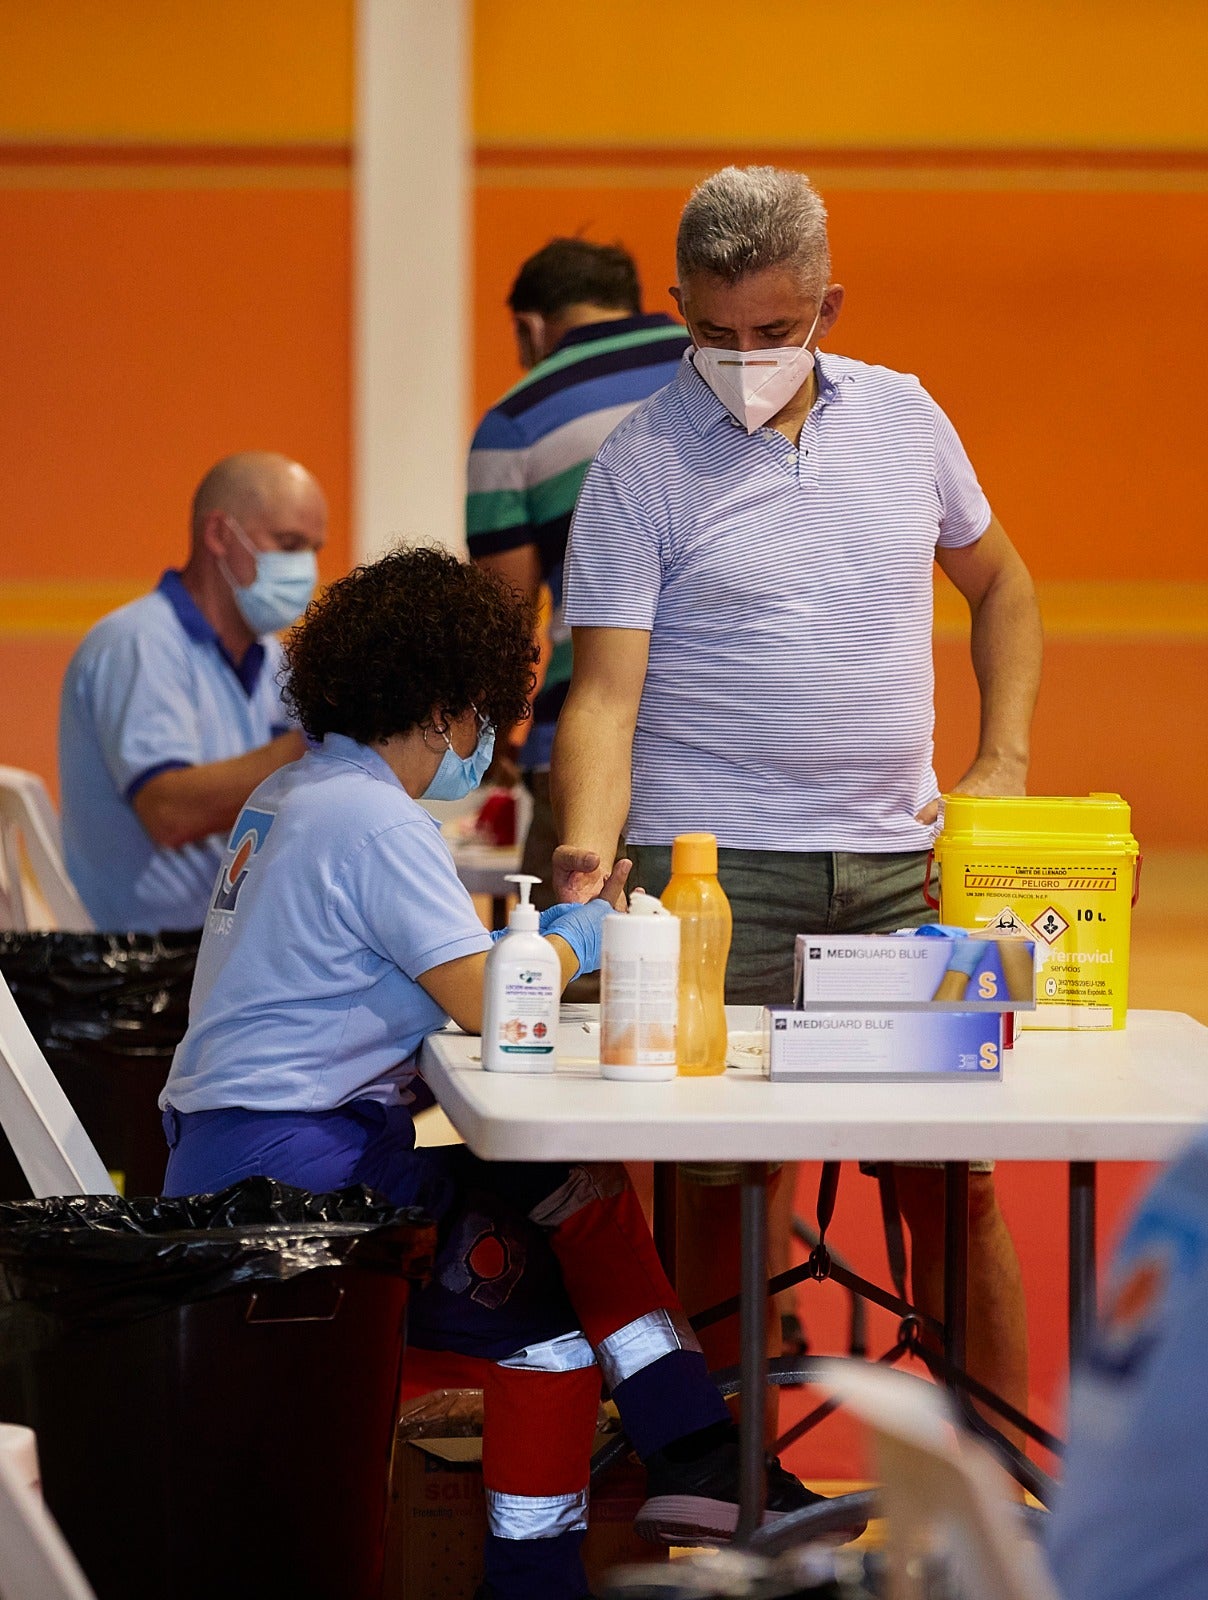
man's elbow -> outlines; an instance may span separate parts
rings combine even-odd
[[[199,836],[183,810],[169,798],[161,795],[149,795],[144,791],[135,797],[133,804],[136,815],[143,828],[157,848],[174,850],[181,848]]]

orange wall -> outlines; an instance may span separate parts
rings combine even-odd
[[[926,147],[1203,150],[1205,129],[1203,65],[1208,56],[1208,9],[1196,0],[968,0],[861,0],[836,6],[816,0],[763,0],[748,9],[727,0],[608,0],[588,6],[556,0],[476,0],[474,125],[480,142],[491,147],[768,148],[892,149]]]
[[[765,156],[806,166],[831,204],[837,276],[850,290],[835,348],[919,372],[959,424],[994,504],[1039,576],[1052,635],[1035,740],[1034,786],[1067,793],[1117,787],[1131,799],[1143,843],[1205,845],[1208,547],[1200,375],[1208,365],[1202,302],[1208,228],[1207,8],[1200,1],[872,0],[836,9],[805,0],[766,0],[745,12],[728,0],[606,0],[588,9],[553,0],[477,0],[475,11],[475,409],[485,407],[517,374],[503,302],[515,265],[556,231],[622,239],[638,254],[651,306],[666,305],[676,213],[690,184],[721,161]],[[87,621],[148,583],[183,550],[188,492],[216,456],[252,444],[289,450],[317,470],[333,503],[329,576],[348,561],[351,0],[0,0],[0,334],[6,382],[0,387],[0,760],[53,775],[57,686]],[[1014,1166],[1003,1174],[1006,1208],[1025,1248],[1042,1404],[1050,1405],[1061,1375],[1060,1254],[1051,1248],[1062,1183],[1053,1167]],[[973,750],[977,698],[956,612],[943,594],[936,683],[941,777],[953,780]],[[849,1176],[836,1237],[869,1270],[882,1266],[871,1189]],[[1105,1213],[1116,1215],[1135,1168],[1105,1176]],[[834,1450],[795,1461],[836,1470]]]
[[[901,244],[902,214],[918,216],[918,195],[853,192],[832,195],[837,271],[850,290],[837,347],[920,371],[959,424],[994,503],[1041,580],[1115,579],[1121,587],[1101,605],[1108,639],[1052,638],[1036,736],[1035,786],[1060,793],[1118,786],[1134,803],[1138,831],[1147,844],[1202,842],[1203,740],[1179,735],[1204,724],[1208,650],[1185,611],[1172,635],[1112,639],[1135,574],[1184,586],[1208,580],[1207,542],[1193,532],[1206,496],[1193,374],[1205,366],[1204,328],[1184,315],[1195,285],[1190,261],[1118,222],[1137,202],[1112,195],[980,197],[986,253],[1002,263],[995,292],[951,315],[953,297],[924,254]],[[96,584],[145,585],[183,548],[188,489],[211,459],[250,440],[287,449],[315,467],[334,503],[329,575],[345,564],[348,484],[347,192],[335,191],[0,191],[6,234],[18,247],[0,255],[0,304],[16,309],[5,336],[17,382],[0,393],[0,424],[10,445],[0,462],[6,522],[0,580],[9,590],[9,637],[0,636],[0,663],[28,692],[5,716],[3,759],[53,774],[53,726],[58,682],[68,651],[42,606],[12,600],[14,582],[50,591],[71,641],[91,614],[122,598]],[[482,406],[514,376],[514,356],[500,307],[513,263],[551,232],[589,222],[600,237],[624,237],[639,255],[651,305],[670,277],[670,238],[679,192],[483,188],[478,192],[479,268],[475,284],[481,341],[475,395]],[[1034,305],[1033,274],[1076,280],[1079,241],[1117,231],[1130,240],[1120,279],[1147,283],[1128,403],[1090,406],[1099,391],[1116,392],[1120,346],[1104,335],[1128,297],[1103,285]],[[957,776],[976,736],[975,693],[964,649],[947,637],[939,642],[939,760],[945,782]],[[1188,253],[1205,245],[1205,197],[1141,197]],[[949,238],[970,220],[967,196],[925,195],[930,236]],[[1035,222],[1033,252],[1011,250],[1018,217]],[[967,260],[954,267],[957,295],[967,295],[973,269]],[[13,636],[16,611],[33,615],[37,635]],[[968,359],[968,327],[977,326],[978,360]],[[62,603],[63,585],[74,587],[75,609]],[[289,296],[276,287],[287,259]]]
[[[225,452],[251,447],[277,448],[313,468],[328,492],[333,523],[322,567],[329,577],[347,567],[349,471],[350,161],[352,16],[350,0],[41,0],[0,0],[0,333],[6,380],[0,391],[0,505],[0,678],[9,686],[0,727],[0,761],[35,769],[54,784],[58,686],[73,645],[94,618],[149,585],[186,551],[188,499],[203,471]]]
[[[57,0],[0,0],[0,138],[84,143],[323,144],[347,139],[352,124],[352,0]]]
[[[625,240],[640,258],[650,305],[666,305],[676,213],[691,182],[723,160],[768,156],[810,169],[830,202],[837,275],[850,291],[835,347],[919,372],[958,423],[996,508],[1041,579],[1052,642],[1036,737],[1037,788],[1120,787],[1146,843],[1203,844],[1204,743],[1186,732],[1203,722],[1208,643],[1208,544],[1199,528],[1208,487],[1196,421],[1208,339],[1198,305],[1208,228],[1208,117],[1194,71],[1208,50],[1208,11],[1190,1],[1137,11],[1114,0],[1022,1],[1007,14],[995,0],[868,0],[836,25],[803,0],[764,0],[759,38],[779,41],[774,67],[723,0],[675,0],[660,8],[657,41],[644,2],[620,0],[588,12],[542,0],[477,0],[474,97],[477,140],[474,399],[479,411],[517,374],[502,302],[515,264],[557,230]],[[352,0],[47,0],[0,0],[0,237],[0,304],[9,379],[0,394],[0,486],[7,515],[0,571],[0,670],[29,684],[29,696],[6,716],[0,758],[53,774],[53,713],[65,647],[95,615],[146,584],[182,547],[188,490],[217,454],[254,443],[291,450],[320,473],[333,503],[329,575],[347,563]],[[941,595],[939,763],[946,782],[958,776],[973,740],[975,697],[950,596]]]

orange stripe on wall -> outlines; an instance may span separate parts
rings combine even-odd
[[[1102,583],[1093,581],[1038,584],[1039,598],[1047,638],[1068,640],[1193,642],[1208,640],[1208,584]],[[82,579],[58,582],[0,582],[0,638],[78,638],[101,617],[142,593],[145,586],[133,581],[98,582]],[[935,590],[935,632],[937,639],[965,638],[969,630],[968,607],[951,585],[940,579]]]
[[[891,189],[1180,192],[1197,193],[1208,190],[1208,151],[1160,152],[1142,150],[916,149],[764,148],[675,149],[660,147],[633,149],[585,149],[556,145],[539,147],[479,146],[475,156],[476,182],[483,188],[669,188],[686,190],[725,165],[769,164],[807,172],[820,189]]]
[[[252,188],[282,191],[300,189],[348,189],[351,183],[352,151],[348,144],[273,146],[204,146],[79,144],[35,145],[0,144],[0,189],[66,190],[153,189],[184,191],[196,189]]]

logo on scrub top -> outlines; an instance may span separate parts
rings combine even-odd
[[[231,833],[224,863],[218,878],[212,909],[217,912],[234,913],[251,864],[264,843],[274,820],[274,813],[248,807],[242,811]]]

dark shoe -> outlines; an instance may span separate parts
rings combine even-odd
[[[668,1545],[723,1544],[734,1538],[738,1517],[739,1454],[737,1437],[718,1444],[694,1461],[673,1461],[663,1451],[655,1452],[647,1463],[647,1498],[635,1519],[635,1531],[649,1542]],[[762,1525],[772,1525],[786,1515],[826,1501],[782,1467],[777,1457],[767,1456],[767,1499]],[[840,1536],[844,1540],[857,1537],[864,1529],[864,1520],[855,1516],[852,1527]]]

